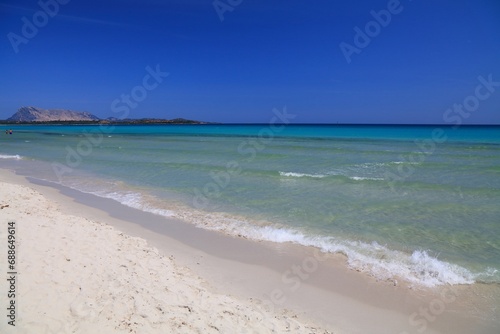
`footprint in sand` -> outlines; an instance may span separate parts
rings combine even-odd
[[[96,314],[95,305],[95,301],[89,298],[88,298],[84,300],[77,300],[72,303],[70,307],[70,311],[71,313],[74,317],[83,318],[94,318]]]

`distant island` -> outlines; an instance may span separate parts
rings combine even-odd
[[[7,120],[0,121],[1,123],[14,124],[210,124],[212,123],[180,118],[170,119],[145,118],[135,119],[126,118],[122,119],[113,117],[102,119],[88,112],[80,112],[63,109],[44,109],[30,106],[32,107],[22,107]]]

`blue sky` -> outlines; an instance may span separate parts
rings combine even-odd
[[[500,0],[439,0],[370,1],[220,0],[217,13],[213,0],[103,0],[62,0],[54,17],[44,13],[37,1],[16,0],[12,1],[0,0],[0,119],[9,118],[20,106],[37,106],[43,108],[60,108],[91,112],[100,117],[122,116],[115,110],[123,95],[135,93],[134,108],[130,108],[129,117],[185,118],[219,122],[267,122],[273,116],[272,109],[287,106],[288,111],[296,115],[295,122],[339,123],[448,123],[443,116],[454,104],[471,103],[473,111],[464,116],[452,111],[448,115],[462,118],[465,124],[500,124],[500,87],[493,86],[486,98],[487,87],[480,88],[482,99],[474,98],[481,77],[500,83]],[[148,91],[143,84],[148,67],[170,73],[156,85],[152,78],[147,79]],[[348,62],[341,48],[341,43],[357,48]],[[30,25],[38,22],[37,33],[22,35],[26,20]],[[390,14],[390,22],[376,23],[373,12]],[[366,35],[368,23],[369,33],[355,45],[355,26]],[[57,0],[41,0],[49,4]]]

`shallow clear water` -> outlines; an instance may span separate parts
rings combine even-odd
[[[169,125],[165,126],[119,126],[112,128],[92,126],[12,126],[15,135],[0,135],[0,167],[12,167],[32,176],[54,181],[80,190],[115,199],[127,205],[164,215],[180,217],[202,227],[278,242],[295,242],[347,255],[349,265],[383,278],[403,277],[416,284],[429,285],[500,281],[500,127],[374,126],[291,125],[287,126],[249,125]]]

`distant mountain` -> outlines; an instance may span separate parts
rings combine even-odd
[[[55,124],[131,124],[129,125],[140,124],[212,124],[211,123],[178,118],[170,120],[166,119],[150,118],[132,119],[128,118],[122,119],[114,117],[110,117],[106,119],[101,119],[91,113],[85,112],[79,112],[62,109],[43,109],[35,107],[22,107],[11,117],[4,122],[11,123],[32,123]]]
[[[10,117],[7,121],[12,122],[42,122],[65,121],[97,121],[100,119],[98,117],[87,112],[78,112],[69,110],[61,109],[44,109],[33,107],[21,107],[14,115]]]

